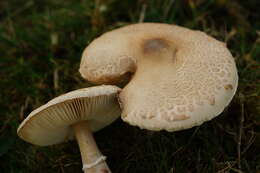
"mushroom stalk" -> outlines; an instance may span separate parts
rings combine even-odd
[[[80,149],[82,159],[83,169],[84,173],[107,173],[111,172],[108,166],[105,161],[105,157],[101,154],[95,141],[91,131],[89,130],[87,121],[82,121],[73,125],[74,132]]]

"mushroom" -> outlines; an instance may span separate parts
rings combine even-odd
[[[81,154],[84,172],[93,173],[108,173],[110,171],[105,161],[105,156],[102,155],[98,148],[92,135],[92,133],[101,129],[111,123],[120,116],[120,109],[116,97],[121,88],[114,86],[108,86],[101,86],[79,89],[60,96],[53,99],[44,105],[31,112],[27,118],[19,125],[17,132],[19,137],[28,142],[36,145],[45,146],[56,144],[72,139],[75,136],[79,146]]]
[[[96,39],[84,50],[79,70],[83,78],[95,83],[104,84],[102,83],[115,84],[127,79],[129,83],[123,88],[119,96],[119,99],[122,110],[121,118],[130,124],[146,129],[160,131],[158,130],[175,131],[190,128],[201,124],[219,115],[230,102],[236,91],[238,83],[238,77],[235,63],[231,54],[224,43],[217,40],[200,31],[196,31],[174,25],[155,23],[142,23],[129,25],[106,33]],[[133,75],[129,79],[129,74]]]

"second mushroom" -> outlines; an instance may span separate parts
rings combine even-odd
[[[120,109],[116,97],[121,88],[110,86],[106,86],[100,86],[81,89],[70,92],[53,99],[46,104],[38,108],[29,114],[29,116],[22,122],[17,131],[19,137],[30,143],[41,146],[46,146],[60,143],[66,141],[75,137],[78,143],[82,157],[83,169],[84,172],[93,173],[108,173],[110,171],[105,161],[106,157],[102,155],[97,146],[92,134],[92,132],[97,131],[110,124],[120,116]]]

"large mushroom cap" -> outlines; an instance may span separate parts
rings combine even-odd
[[[143,23],[126,26],[107,33],[93,41],[84,51],[80,68],[80,72],[83,77],[93,82],[100,83],[115,83],[124,79],[127,74],[134,73],[130,81],[122,91],[119,96],[123,111],[122,114],[122,119],[127,122],[145,129],[174,131],[193,127],[211,119],[221,113],[231,100],[234,95],[237,88],[238,80],[237,72],[234,60],[225,44],[199,31],[195,31],[181,27],[167,24],[149,23]]]
[[[111,123],[120,116],[120,109],[116,99],[117,94],[120,90],[120,88],[114,86],[110,86],[100,86],[81,89],[75,90],[55,98],[50,101],[44,105],[33,111],[29,115],[26,119],[22,122],[17,131],[18,135],[24,140],[33,144],[44,146],[49,145],[60,143],[66,140],[74,138],[74,134],[71,125],[72,125],[80,121],[87,120],[89,127],[91,131],[96,131],[106,126]]]

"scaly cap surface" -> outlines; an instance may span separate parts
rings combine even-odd
[[[100,83],[116,83],[122,81],[129,73],[133,73],[132,78],[120,94],[119,98],[123,112],[122,113],[122,119],[127,122],[145,129],[174,131],[193,127],[211,119],[221,113],[231,100],[234,95],[237,88],[238,80],[237,72],[234,60],[227,48],[225,44],[199,31],[195,31],[181,27],[167,24],[149,23],[143,23],[126,26],[104,34],[92,42],[84,51],[80,68],[80,72],[83,77],[93,82]]]

